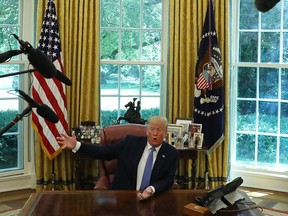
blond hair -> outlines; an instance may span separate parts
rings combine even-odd
[[[168,121],[166,117],[162,116],[154,116],[150,117],[147,121],[148,125],[151,124],[161,125],[165,126],[165,128],[167,127],[168,123]]]

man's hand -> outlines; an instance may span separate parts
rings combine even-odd
[[[57,137],[56,139],[59,145],[62,149],[73,149],[76,145],[77,142],[74,130],[72,133],[72,136],[69,136],[65,134],[61,134],[61,137]]]
[[[142,193],[138,192],[140,193],[137,193],[137,196],[138,200],[145,200],[149,198],[153,195],[153,189],[152,191],[151,187],[147,187]]]

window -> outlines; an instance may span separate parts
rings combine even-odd
[[[21,122],[20,124],[16,124],[12,127],[0,137],[0,171],[5,171],[13,169],[23,169],[23,157],[17,152],[23,152],[23,142],[21,142],[23,134],[22,130],[23,130]],[[2,10],[0,18],[1,38],[2,42],[0,46],[1,54],[11,49],[15,50],[18,49],[18,42],[11,35],[12,33],[19,35],[20,23],[19,5],[18,1],[1,1],[1,8],[7,8],[7,10]],[[0,97],[1,102],[0,115],[0,126],[3,132],[5,131],[6,125],[9,127],[9,122],[14,119],[20,109],[20,101],[12,89],[18,89],[19,83],[19,76],[8,76],[0,79],[1,86],[0,89],[1,92]],[[23,68],[22,64],[16,63],[15,60],[19,60],[19,55],[14,57],[7,63],[3,62],[0,66],[0,71],[1,75],[8,74],[19,71]]]
[[[236,86],[231,91],[231,130],[230,139],[232,150],[232,165],[275,171],[288,171],[288,65],[288,1],[281,1],[272,9],[265,13],[261,13],[254,7],[254,1],[248,0],[231,1],[236,15],[232,19],[233,35],[231,35],[232,41],[231,45],[234,51],[232,55],[231,86]]]
[[[123,117],[126,111],[125,105],[132,101],[135,110],[140,108],[141,118],[146,119],[152,115],[159,115],[165,101],[163,96],[164,92],[166,71],[166,59],[164,45],[167,40],[168,32],[163,18],[165,13],[168,14],[168,10],[167,1],[141,0],[101,0],[101,22],[100,45],[101,66],[100,70],[101,76],[101,83],[100,87],[101,97],[101,123],[103,127],[115,123],[119,116]]]
[[[3,60],[0,65],[0,104],[0,128],[1,132],[0,141],[0,181],[3,181],[0,187],[0,191],[7,190],[11,187],[19,188],[26,187],[27,181],[22,174],[27,174],[31,173],[29,164],[32,160],[30,155],[28,149],[32,147],[28,141],[29,139],[30,129],[29,118],[23,118],[19,121],[13,124],[11,121],[16,120],[26,107],[23,100],[18,98],[18,94],[15,90],[20,89],[26,92],[28,88],[28,75],[12,75],[15,73],[28,69],[28,63],[24,55],[16,55],[6,61]],[[34,17],[34,4],[34,0],[21,1],[17,0],[10,0],[6,1],[0,1],[0,6],[1,10],[0,17],[0,41],[0,54],[4,53],[10,50],[18,50],[19,46],[18,41],[14,38],[12,34],[15,34],[33,44],[33,38],[35,30],[33,21]],[[21,177],[26,182],[22,184],[18,181],[14,186],[13,184],[14,176]],[[4,183],[8,181],[9,177],[9,186]]]

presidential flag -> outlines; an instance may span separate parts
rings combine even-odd
[[[224,136],[224,86],[222,62],[221,53],[218,45],[218,41],[215,26],[214,10],[212,0],[209,1],[202,33],[196,66],[195,73],[195,84],[194,107],[194,123],[202,124],[202,132],[204,135],[203,146],[209,149],[223,140]]]
[[[59,118],[59,122],[55,124],[50,122],[43,118],[33,109],[32,116],[33,127],[41,139],[42,147],[48,158],[51,160],[57,156],[62,151],[55,138],[61,134],[59,133],[68,133],[68,128],[66,102],[66,96],[65,85],[55,78],[49,79],[44,78],[39,72],[35,72],[33,75],[32,95],[34,100],[47,105],[54,110]],[[45,53],[55,66],[61,73],[64,73],[63,60],[61,50],[61,46],[55,5],[53,0],[49,0],[47,6],[42,26],[38,47],[43,53]]]

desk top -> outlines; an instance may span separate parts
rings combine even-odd
[[[172,216],[183,215],[183,210],[184,206],[194,201],[195,197],[202,197],[207,192],[204,190],[171,190],[145,201],[137,201],[137,191],[118,191],[106,190],[104,191],[53,191],[36,193],[30,196],[30,197],[19,214],[19,216],[60,216],[68,216],[73,215],[77,216],[81,215],[85,216],[94,215],[100,216],[105,215],[113,216],[114,215],[137,216],[135,215],[154,216],[170,215]]]

